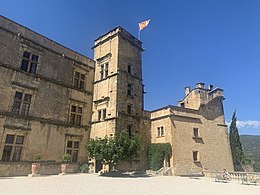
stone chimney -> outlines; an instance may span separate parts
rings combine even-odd
[[[205,83],[200,82],[196,84],[196,88],[204,89],[205,87]]]
[[[208,89],[210,92],[213,88],[213,85],[211,83],[208,87]]]
[[[185,95],[188,95],[190,92],[190,86],[186,86],[185,89]]]

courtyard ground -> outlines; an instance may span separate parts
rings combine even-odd
[[[244,185],[238,184],[235,180],[228,183],[218,183],[209,178],[192,178],[172,176],[144,177],[127,178],[113,177],[102,177],[97,175],[85,174],[73,174],[71,175],[58,176],[58,175],[53,176],[29,177],[20,177],[0,178],[0,195],[7,195],[34,194],[41,195],[39,194],[53,195],[57,194],[68,195],[76,194],[77,195],[83,194],[114,195],[129,195],[127,194],[137,195],[156,194],[154,195],[170,194],[174,195],[193,194],[226,195],[224,194],[233,195],[250,195],[260,195],[260,186]]]

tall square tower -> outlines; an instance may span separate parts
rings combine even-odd
[[[142,64],[141,57],[143,49],[142,48],[142,42],[120,27],[117,27],[95,40],[95,43],[93,47],[94,53],[94,60],[96,61],[95,70],[94,83],[93,108],[91,134],[92,138],[98,137],[113,136],[116,132],[120,132],[124,131],[131,135],[139,132],[141,119],[143,114],[143,95],[142,72]]]

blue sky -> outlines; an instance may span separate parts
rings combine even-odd
[[[91,49],[94,39],[118,25],[124,28],[137,37],[139,22],[146,19],[151,19],[149,26],[141,32],[141,37],[145,51],[143,55],[143,75],[147,93],[145,97],[145,108],[151,110],[171,104],[176,105],[178,100],[184,98],[184,87],[188,85],[194,87],[197,82],[204,82],[224,89],[226,99],[224,103],[226,120],[230,120],[235,109],[237,110],[239,130],[241,134],[253,134],[260,135],[260,54],[260,0],[185,0],[153,1],[138,0],[125,1],[121,0],[97,1],[77,0],[73,1],[65,0],[46,0],[42,1],[24,0],[0,0],[0,14],[5,16],[78,52],[92,58],[93,54]]]

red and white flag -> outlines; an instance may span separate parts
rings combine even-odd
[[[143,28],[147,27],[150,21],[150,19],[146,20],[142,22],[139,23],[139,30],[140,32]]]

